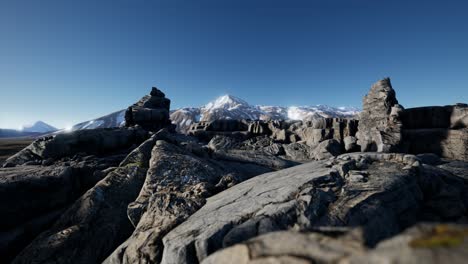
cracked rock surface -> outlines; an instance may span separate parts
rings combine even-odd
[[[345,155],[326,161],[316,161],[279,171],[260,175],[237,185],[208,199],[206,204],[188,219],[168,233],[163,239],[164,247],[161,263],[199,263],[218,250],[243,242],[260,235],[281,230],[293,230],[297,232],[327,232],[327,229],[343,232],[348,228],[360,227],[363,247],[374,246],[381,241],[397,234],[406,228],[421,220],[439,221],[461,219],[466,216],[466,206],[463,202],[464,181],[446,171],[431,166],[421,165],[415,156],[402,154],[358,153]],[[361,176],[358,181],[352,178],[359,172]],[[432,178],[428,185],[428,177]]]

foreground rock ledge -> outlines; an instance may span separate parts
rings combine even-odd
[[[463,195],[465,183],[462,179],[442,169],[423,164],[413,155],[372,153],[345,154],[339,158],[326,161],[316,161],[279,171],[260,175],[233,187],[210,198],[205,205],[188,219],[168,233],[163,239],[164,249],[161,263],[198,263],[220,249],[242,242],[262,234],[280,230],[294,230],[302,232],[343,232],[354,227],[361,227],[362,246],[374,246],[382,240],[398,234],[406,228],[420,221],[447,221],[461,219],[466,215],[467,202]]]

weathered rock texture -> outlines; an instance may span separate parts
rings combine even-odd
[[[0,170],[0,207],[4,214],[0,221],[0,259],[7,262],[26,246],[40,233],[49,228],[70,205],[85,192],[94,185],[116,166],[124,157],[120,154],[103,157],[75,155],[72,160],[58,161],[51,165],[43,166],[35,165],[19,166],[12,168],[5,168]]]
[[[340,232],[348,227],[358,227],[362,229],[363,245],[375,245],[380,241],[396,234],[420,220],[450,220],[463,218],[466,213],[466,202],[463,195],[465,182],[448,172],[428,165],[421,165],[415,156],[399,154],[360,154],[342,156],[336,160],[312,162],[281,171],[261,175],[248,180],[210,198],[205,205],[187,220],[168,233],[163,239],[164,249],[161,263],[197,263],[218,250],[245,241],[258,235],[280,230],[294,230],[303,232],[316,230]],[[290,248],[276,242],[275,248]]]
[[[274,232],[259,236],[242,243],[214,253],[201,263],[206,264],[212,264],[223,263],[227,264],[282,263],[296,263],[300,264],[321,263],[411,263],[464,263],[468,257],[468,225],[424,224],[419,224],[392,238],[381,242],[373,249],[368,249],[361,244],[357,236],[353,232],[337,237],[328,236],[323,234],[310,232],[302,233],[288,231]]]
[[[130,154],[131,158],[124,160],[120,166],[111,172],[102,180],[84,194],[60,216],[53,226],[38,236],[14,259],[13,263],[29,263],[33,260],[39,263],[97,263],[103,260],[107,256],[133,232],[133,227],[127,216],[127,207],[137,196],[144,183],[146,172],[149,166],[150,152],[152,148],[148,147],[155,141],[154,137],[145,142]]]
[[[0,208],[4,214],[0,220],[0,262],[28,263],[242,263],[404,263],[448,261],[456,263],[466,259],[466,226],[433,224],[416,226],[402,233],[405,229],[423,221],[468,224],[468,166],[466,154],[467,105],[404,110],[398,105],[389,80],[385,79],[374,85],[364,101],[363,122],[333,118],[315,119],[311,121],[265,121],[221,120],[194,124],[189,135],[175,134],[166,115],[170,101],[156,88],[127,111],[127,128],[86,130],[44,138],[35,142],[8,160],[5,168],[0,169]],[[372,152],[340,154],[357,150],[358,143],[367,150],[390,151],[431,152],[458,160],[447,160],[430,153],[417,155]],[[310,162],[287,169],[302,162]]]
[[[384,79],[379,81],[372,86],[369,92],[363,99],[363,109],[360,115],[357,137],[362,151],[368,151],[391,152],[397,151],[401,140],[401,123],[398,118],[398,115],[402,108],[398,103],[395,92],[393,89],[389,78]]]
[[[127,127],[138,125],[147,130],[152,131],[157,131],[162,128],[171,126],[171,123],[169,119],[170,101],[168,98],[166,98],[164,93],[155,87],[153,87],[150,95],[146,95],[136,103],[128,108],[125,113],[125,123]]]
[[[434,153],[441,156],[453,159],[468,160],[468,106],[460,104],[453,106],[445,106],[423,107],[407,109],[401,113],[401,119],[403,123],[403,128],[404,151],[412,153]]]
[[[468,104],[459,104],[451,106],[435,106],[404,109],[399,105],[389,79],[387,78],[373,85],[363,101],[363,110],[360,116],[357,138],[362,151],[399,152],[418,154],[423,153],[433,153],[451,159],[468,160]]]
[[[119,128],[109,129],[80,130],[70,133],[59,134],[54,136],[46,137],[38,139],[30,145],[5,161],[4,167],[9,167],[24,164],[28,162],[41,162],[48,159],[55,160],[68,156],[70,157],[78,153],[85,153],[89,155],[102,155],[128,148],[135,144],[137,145],[144,141],[148,136],[147,131],[136,128]]]

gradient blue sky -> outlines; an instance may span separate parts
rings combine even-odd
[[[426,105],[442,105],[468,101],[468,1],[325,0],[317,1],[242,1],[178,1],[121,0],[105,1],[47,1],[0,0],[0,127],[15,127],[41,119],[59,128],[109,113],[127,107],[149,91],[152,85],[160,87],[172,101],[173,108],[202,105],[218,96],[228,93],[242,98],[253,104],[296,105],[328,104],[334,106],[361,106],[361,100],[373,82],[385,76],[390,76],[401,104],[407,107]]]

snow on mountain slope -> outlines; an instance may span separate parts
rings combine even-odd
[[[186,107],[170,111],[170,116],[172,123],[177,125],[178,132],[186,132],[192,123],[202,121],[210,121],[218,119],[239,119],[262,120],[310,120],[321,117],[340,117],[345,118],[354,117],[359,113],[359,109],[350,107],[332,107],[324,105],[310,106],[293,106],[289,107],[275,106],[255,106],[250,104],[244,100],[231,95],[225,95],[215,99],[202,107]],[[77,124],[73,126],[66,131],[71,131],[87,129],[118,127],[125,125],[125,109],[105,116]]]
[[[338,117],[347,118],[354,117],[359,113],[359,109],[350,107],[332,107],[324,105],[295,107],[297,106],[286,107],[278,106],[254,106],[241,99],[231,95],[224,95],[199,108],[184,108],[176,110],[171,113],[171,119],[173,123],[177,125],[177,130],[185,133],[193,122],[204,121],[210,121],[218,119],[240,119],[263,120],[310,120],[323,117]]]
[[[124,125],[125,125],[125,121],[124,117],[125,113],[125,110],[120,110],[110,114],[91,120],[83,122],[76,124],[69,128],[63,129],[57,132],[69,132],[79,130],[89,129],[104,128],[120,127]]]
[[[24,132],[41,133],[45,133],[57,131],[58,129],[42,121],[37,121],[35,123],[23,126],[20,130],[20,131]]]

